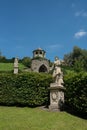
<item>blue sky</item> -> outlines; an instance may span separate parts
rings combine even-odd
[[[17,57],[22,58],[26,56],[32,57],[32,51],[40,47],[46,51],[46,57],[51,60],[54,60],[54,57],[57,56],[61,59],[63,58],[64,54],[66,54],[72,51],[72,50],[75,45],[83,49],[87,49],[87,0],[0,0],[0,52],[1,50],[2,54],[8,58]]]

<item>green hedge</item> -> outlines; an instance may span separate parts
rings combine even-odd
[[[80,73],[79,73],[75,74],[77,73],[72,73],[65,76],[64,79],[66,90],[65,96],[65,100],[66,104],[68,104],[72,108],[76,109],[74,110],[78,112],[84,113],[86,112],[87,114],[87,73],[82,72]]]
[[[52,76],[48,74],[31,73],[27,73],[23,74],[25,73],[16,75],[10,74],[0,74],[0,104],[3,105],[16,105],[21,106],[19,105],[24,106],[36,106],[45,104],[45,106],[48,102],[48,96],[49,92],[48,87],[49,87],[51,82],[52,82]]]
[[[49,91],[48,87],[50,87],[50,83],[54,82],[53,81],[52,76],[48,74],[35,73],[31,72],[33,73],[24,73],[16,75],[12,74],[0,74],[0,105],[8,105],[13,106],[11,105],[22,106],[33,106],[31,107],[42,105],[47,105],[49,102]],[[87,112],[87,73],[77,73],[79,74],[73,73],[70,74],[70,73],[65,76],[64,75],[64,80],[65,84],[64,85],[66,89],[65,96],[65,103],[72,107],[73,108],[77,111],[83,113]]]

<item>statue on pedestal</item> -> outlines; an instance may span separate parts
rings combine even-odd
[[[49,108],[50,110],[54,110],[55,112],[55,110],[59,111],[63,109],[64,103],[64,90],[65,88],[63,86],[64,82],[63,81],[63,72],[61,70],[61,66],[60,68],[61,62],[58,58],[59,57],[55,57],[55,59],[53,67],[54,68],[53,73],[54,83],[51,83],[50,86],[50,104]]]

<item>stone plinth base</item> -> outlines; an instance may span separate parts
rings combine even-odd
[[[49,108],[49,110],[54,111],[60,111],[60,108],[58,108],[58,105],[50,105]]]
[[[56,83],[51,83],[50,86],[50,103],[49,110],[56,111],[61,111],[62,108],[64,104],[64,92],[65,88],[61,85],[59,85]]]
[[[14,74],[18,74],[18,67],[15,67],[14,70]]]

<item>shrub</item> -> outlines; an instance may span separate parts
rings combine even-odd
[[[45,104],[45,106],[48,102],[48,96],[49,92],[48,88],[50,84],[51,81],[52,83],[52,79],[51,75],[47,74],[31,73],[24,73],[16,75],[10,74],[0,74],[0,104],[3,105],[13,105],[30,106],[37,106]]]
[[[79,73],[75,74],[77,73],[72,73],[65,76],[64,80],[66,89],[65,98],[66,104],[67,104],[73,108],[75,109],[75,111],[79,112],[84,113],[86,112],[87,114],[87,73],[86,73],[80,72],[82,73]]]

